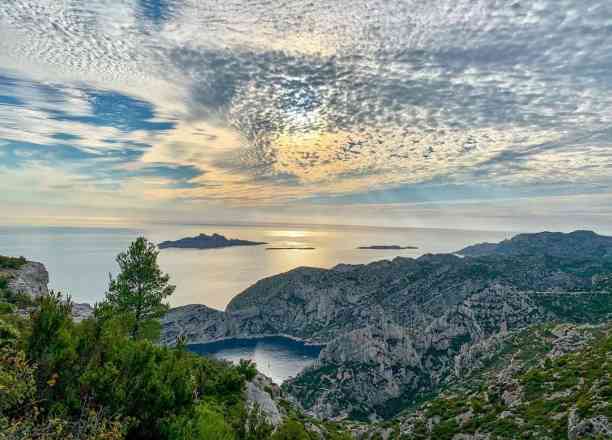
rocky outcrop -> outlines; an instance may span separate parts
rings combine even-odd
[[[284,410],[278,405],[278,401],[281,397],[281,391],[278,385],[274,384],[270,378],[260,373],[258,373],[253,380],[247,383],[246,392],[246,399],[247,405],[250,410],[257,408],[266,419],[270,423],[276,428],[282,423],[285,416]]]
[[[583,419],[579,417],[575,408],[572,408],[568,421],[568,427],[567,436],[569,440],[577,440],[585,438],[608,438],[612,438],[612,424],[608,417],[601,415],[594,417]]]
[[[220,339],[231,333],[228,327],[227,320],[224,313],[218,310],[213,309],[203,305],[187,305],[171,309],[161,320],[162,328],[161,343],[168,345],[174,345],[180,336],[190,343],[202,343]]]
[[[34,298],[48,293],[48,289],[49,275],[45,267],[42,263],[29,261],[17,270],[5,270],[3,275],[8,279],[8,288],[13,292],[19,294],[24,294],[29,295]]]
[[[592,257],[587,254],[574,258],[549,254],[493,255],[465,258],[449,255],[426,255],[417,259],[400,258],[363,265],[340,265],[332,269],[301,268],[259,281],[232,300],[224,313],[201,306],[191,306],[172,310],[164,320],[164,341],[171,342],[180,333],[190,342],[204,342],[227,337],[248,337],[280,334],[326,345],[317,364],[284,385],[309,414],[329,418],[366,418],[387,417],[442,384],[453,371],[468,368],[480,345],[492,337],[537,323],[553,320],[568,320],[576,322],[600,322],[612,316],[612,297],[598,291],[600,280],[606,278],[610,266],[607,257]],[[574,233],[571,240],[575,249],[583,249],[573,242],[583,236],[589,243],[593,238],[591,234]]]
[[[72,306],[72,317],[75,322],[80,322],[91,317],[93,315],[94,311],[93,307],[87,303],[74,303]]]
[[[48,272],[43,264],[38,262],[27,261],[17,269],[5,269],[0,270],[0,277],[7,279],[7,287],[13,294],[26,295],[34,299],[49,293],[48,287],[49,277]],[[75,322],[79,322],[92,316],[93,312],[92,306],[86,303],[74,303],[72,306],[72,315]],[[34,307],[25,307],[17,311],[20,316],[25,317],[29,316]]]

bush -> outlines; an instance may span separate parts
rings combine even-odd
[[[193,413],[188,416],[180,416],[175,418],[171,421],[166,429],[168,440],[235,440],[236,437],[233,430],[226,422],[220,409],[208,403],[201,403],[194,409]]]
[[[256,364],[250,360],[244,359],[240,359],[239,363],[237,367],[238,372],[248,381],[253,380],[257,374]]]
[[[20,268],[28,262],[23,256],[17,258],[15,257],[0,256],[0,269],[10,269],[15,270]]]
[[[302,424],[295,420],[289,419],[282,425],[278,429],[271,437],[272,440],[310,440],[309,436]]]

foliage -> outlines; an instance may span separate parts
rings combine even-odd
[[[310,440],[310,437],[308,433],[304,428],[303,425],[296,420],[292,419],[288,419],[285,423],[278,428],[276,432],[272,435],[271,440]]]
[[[23,256],[19,257],[0,256],[0,269],[4,269],[15,270],[19,269],[28,262]]]
[[[0,319],[0,440],[8,439],[15,440],[43,439],[48,440],[80,439],[87,440],[119,440],[124,438],[124,431],[120,423],[110,420],[103,415],[102,411],[91,408],[82,407],[80,414],[73,420],[50,416],[42,410],[36,381],[37,369],[27,358],[26,353],[18,348],[20,334],[15,327]]]
[[[257,373],[257,371],[255,363],[249,360],[245,359],[240,359],[239,363],[237,367],[238,372],[245,377],[248,382],[254,379]]]
[[[157,250],[144,239],[139,239],[117,258],[122,272],[111,283],[106,301],[97,305],[93,316],[79,323],[73,322],[71,299],[53,291],[34,300],[29,319],[18,316],[14,305],[3,302],[0,308],[0,440],[44,439],[49,440],[252,440],[311,439],[301,422],[294,418],[275,431],[258,407],[250,408],[245,401],[245,382],[253,379],[257,373],[254,362],[242,361],[236,366],[189,352],[183,342],[172,348],[157,345],[155,336],[160,328],[158,317],[166,309],[162,302],[173,290],[167,275],[163,275],[156,264]]]
[[[105,302],[110,306],[109,310],[116,315],[122,315],[129,318],[131,324],[130,335],[134,337],[141,336],[142,324],[153,319],[160,318],[166,311],[168,307],[161,302],[173,293],[175,286],[169,285],[169,278],[168,274],[163,274],[157,263],[158,252],[154,244],[143,237],[140,237],[132,243],[127,251],[119,254],[116,260],[120,268],[120,272],[116,279],[111,278]]]
[[[168,425],[166,429],[169,440],[235,440],[236,437],[230,425],[225,421],[221,410],[209,403],[203,402],[194,408],[193,413],[188,416],[180,416],[172,420]]]

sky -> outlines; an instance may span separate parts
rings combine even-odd
[[[612,3],[606,0],[314,0],[3,0],[0,4],[0,183],[1,223],[64,224],[124,224],[132,222],[286,222],[513,230],[565,230],[588,228],[612,233]]]

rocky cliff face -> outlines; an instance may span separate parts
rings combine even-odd
[[[161,343],[168,345],[174,345],[179,337],[184,337],[190,343],[202,343],[222,338],[231,333],[228,327],[227,320],[223,312],[208,307],[203,305],[188,305],[172,309],[161,319],[162,329]]]
[[[612,438],[612,403],[609,398],[612,362],[612,327],[610,323],[600,326],[538,325],[519,331],[495,336],[482,342],[465,360],[470,359],[471,367],[447,378],[448,385],[443,392],[384,426],[371,426],[349,429],[363,439],[386,438],[408,438],[416,440],[431,440],[445,438],[459,440],[482,440],[526,438],[535,439],[595,439]]]
[[[29,261],[24,260],[24,264],[18,264],[18,268],[0,268],[0,279],[6,279],[6,288],[13,294],[27,295],[33,299],[49,293],[48,287],[49,275],[45,267],[42,263]],[[74,303],[72,309],[73,319],[78,322],[90,317],[93,313],[93,309],[88,303]],[[18,311],[24,317],[29,315],[34,307],[25,307]]]
[[[282,334],[325,344],[317,364],[286,384],[285,389],[296,398],[308,413],[325,418],[365,418],[388,417],[442,384],[446,377],[461,365],[470,349],[488,338],[536,323],[558,319],[579,322],[597,322],[610,318],[612,311],[612,295],[601,293],[598,283],[612,272],[612,260],[576,243],[582,237],[590,243],[593,235],[579,233],[557,245],[554,255],[547,253],[493,254],[480,257],[461,258],[453,255],[428,255],[415,259],[401,258],[364,265],[342,265],[330,270],[302,268],[262,280],[239,295],[229,304],[225,313],[198,306],[174,310],[164,320],[165,340],[169,341],[179,333],[187,336],[189,342],[203,342],[224,337]],[[564,256],[569,253],[568,246],[575,251],[572,257]]]
[[[10,270],[3,270],[3,275],[8,281],[8,289],[15,293],[22,294],[27,294],[33,297],[37,297],[48,293],[48,288],[49,276],[45,266],[41,263],[28,261],[18,269]]]

